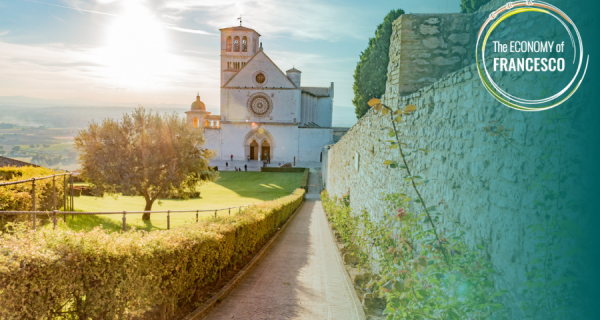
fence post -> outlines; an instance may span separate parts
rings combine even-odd
[[[73,176],[71,172],[70,177],[70,197],[71,195],[70,204],[70,211],[74,211],[74,197],[73,180]],[[72,214],[72,221],[74,218],[74,214]]]
[[[200,221],[198,219],[198,214],[199,210],[197,210],[196,215],[196,222]]]
[[[217,210],[215,210],[215,219],[217,216]]]
[[[56,210],[56,192],[55,181],[56,175],[53,175],[53,182],[52,180],[53,184],[53,210]]]
[[[229,215],[231,215],[231,207],[229,207]]]
[[[170,230],[170,210],[168,210],[167,221],[167,229]]]
[[[67,212],[67,184],[66,175],[63,175],[63,211]],[[66,212],[64,215],[64,221],[66,224]]]
[[[32,211],[34,211],[33,216],[33,230],[36,231],[36,212],[35,214],[36,208],[36,187],[35,178],[32,178]]]
[[[126,211],[123,211],[122,226],[123,231],[125,232],[126,230]]]
[[[56,228],[57,222],[56,214],[56,210],[53,210],[53,219],[52,217],[53,225],[53,230],[57,229]]]

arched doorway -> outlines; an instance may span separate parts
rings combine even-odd
[[[261,159],[259,160],[267,160],[267,157],[270,157],[270,145],[268,141],[266,140],[264,140],[261,145]]]
[[[252,140],[252,141],[250,144],[250,153],[249,151],[250,160],[257,160],[258,158],[258,154],[259,150],[258,146],[259,146],[256,140]]]
[[[244,149],[244,160],[248,157],[252,160],[266,160],[267,155],[271,161],[275,159],[274,155],[276,147],[276,142],[272,135],[268,131],[262,127],[261,127],[250,130],[247,134],[244,139],[243,145]]]

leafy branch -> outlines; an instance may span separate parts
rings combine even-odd
[[[394,144],[399,150],[403,164],[402,168],[406,170],[411,184],[418,197],[419,202],[423,208],[427,216],[427,218],[438,241],[441,245],[440,237],[436,229],[436,226],[432,218],[428,208],[419,190],[415,181],[416,177],[412,175],[410,168],[406,160],[406,157],[402,148],[402,144],[399,137],[398,131],[395,124],[401,122],[402,118],[402,115],[410,114],[416,110],[416,106],[412,105],[407,105],[403,111],[399,109],[395,110],[385,105],[377,98],[373,98],[368,102],[369,106],[378,111],[382,111],[383,116],[389,114],[392,125],[393,134],[396,140],[396,144]],[[389,162],[389,166],[395,163]],[[390,167],[394,168],[397,166],[392,166]],[[428,151],[423,149],[423,151],[428,152]],[[441,251],[446,255],[445,254],[444,250]]]

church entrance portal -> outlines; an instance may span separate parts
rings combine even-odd
[[[274,160],[274,153],[276,145],[275,141],[270,133],[262,127],[258,127],[249,131],[244,139],[244,159],[257,160],[266,160],[268,156],[270,160]]]
[[[262,142],[261,149],[261,160],[267,160],[267,157],[270,156],[270,144],[266,140]]]
[[[254,139],[250,145],[250,150],[249,157],[250,155],[250,160],[257,160],[258,158],[258,143]]]

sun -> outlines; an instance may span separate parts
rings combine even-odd
[[[161,77],[168,71],[168,48],[166,31],[163,25],[152,13],[149,9],[137,2],[129,1],[124,3],[121,11],[106,31],[106,46],[101,50],[100,58],[108,71],[107,78],[116,85],[129,88],[150,88],[162,85]]]

